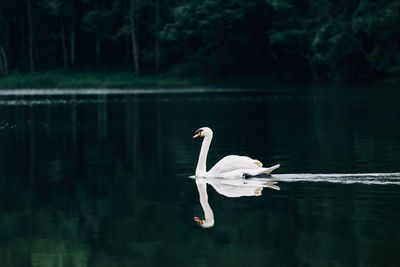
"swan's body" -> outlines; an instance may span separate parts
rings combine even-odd
[[[207,127],[204,127],[197,130],[195,136],[192,138],[196,138],[200,136],[204,137],[199,156],[198,162],[195,173],[196,177],[209,177],[232,178],[242,178],[246,176],[254,176],[262,174],[269,174],[280,166],[279,164],[273,166],[269,168],[264,168],[261,162],[246,156],[229,155],[223,158],[218,162],[207,172],[206,169],[206,163],[208,152],[211,142],[213,135],[213,133],[211,129]]]

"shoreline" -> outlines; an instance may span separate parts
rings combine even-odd
[[[277,88],[293,87],[297,88],[305,86],[308,87],[323,87],[325,88],[346,86],[365,87],[386,87],[397,86],[399,83],[395,81],[369,81],[349,83],[350,82],[333,82],[319,83],[311,81],[304,81],[300,82],[292,81],[281,81],[274,79],[267,75],[255,74],[232,75],[224,78],[208,77],[185,77],[168,73],[135,75],[131,70],[89,69],[70,69],[66,70],[56,70],[40,71],[32,73],[14,73],[0,79],[0,91],[9,90],[52,89],[73,89],[77,90],[94,89],[141,89],[145,90],[150,89],[191,88],[199,89],[197,88],[240,88],[244,89]]]

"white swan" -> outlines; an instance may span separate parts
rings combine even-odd
[[[245,156],[230,155],[223,158],[218,162],[207,172],[206,169],[206,163],[208,152],[211,142],[213,135],[213,133],[211,129],[207,127],[197,129],[193,138],[204,137],[201,148],[195,173],[196,177],[208,177],[231,178],[241,178],[249,176],[256,176],[262,174],[270,174],[274,170],[280,167],[280,163],[269,168],[263,168],[261,162],[250,158]]]
[[[220,194],[230,198],[234,198],[246,196],[260,196],[264,187],[265,187],[277,190],[280,190],[279,186],[278,186],[276,181],[261,179],[252,179],[246,180],[240,179],[236,179],[200,178],[196,178],[195,182],[199,193],[200,204],[201,204],[204,214],[204,219],[200,219],[199,217],[194,217],[194,219],[201,227],[206,228],[210,228],[215,224],[213,211],[210,206],[208,200],[207,188],[207,184],[209,184]]]

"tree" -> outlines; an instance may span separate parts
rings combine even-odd
[[[130,0],[129,17],[129,23],[131,36],[132,46],[133,60],[135,69],[135,73],[138,75],[140,74],[139,61],[139,52],[136,31],[136,25],[135,14],[137,5],[135,0]]]
[[[27,14],[28,30],[28,48],[30,67],[30,71],[33,72],[35,71],[34,50],[34,37],[32,17],[32,9],[31,0],[26,0],[26,10]]]
[[[158,72],[160,68],[160,42],[159,33],[161,26],[161,13],[161,0],[155,0],[155,28],[154,32],[155,40],[154,48],[155,52],[155,71]]]
[[[5,11],[7,7],[7,3],[1,0],[0,5],[0,77],[5,76],[8,74],[8,60],[6,51],[8,47],[9,31],[9,22],[10,18],[9,17]]]
[[[308,64],[313,80],[363,80],[379,74],[388,76],[400,73],[400,56],[397,41],[400,37],[400,20],[399,16],[400,2],[387,0],[378,2],[369,0],[337,1],[328,0],[310,1],[267,0],[273,6],[281,18],[268,32],[270,42],[279,52],[282,57],[287,57],[287,69],[294,68],[294,72],[301,73],[305,63],[297,64],[293,62],[302,62],[302,57]]]
[[[369,64],[370,73],[373,75],[388,77],[397,77],[400,73],[400,53],[399,49],[400,33],[400,2],[387,0],[381,1],[376,1],[362,0],[355,11],[351,21],[351,27],[355,34],[361,40],[361,50]]]
[[[112,37],[113,32],[114,28],[113,21],[113,16],[118,4],[118,1],[94,0],[92,1],[87,1],[91,4],[89,9],[83,16],[82,23],[83,29],[87,32],[94,33],[95,37],[95,48],[96,64],[100,63],[101,59],[101,45],[103,40]]]
[[[229,0],[148,0],[18,0],[12,1],[0,0],[0,77],[14,71],[36,70],[40,61],[40,68],[50,69],[59,67],[104,65],[123,66],[130,62],[136,74],[156,72],[166,68],[171,74],[217,78],[239,74],[264,75],[290,81],[368,81],[374,79],[400,81],[400,2],[389,0],[374,1],[370,0]]]
[[[264,47],[265,38],[263,36],[264,29],[261,25],[268,25],[268,17],[265,16],[261,17],[259,13],[265,11],[266,4],[261,4],[257,1],[236,0],[232,1],[215,0],[203,1],[193,1],[186,1],[174,8],[171,21],[165,25],[161,34],[163,40],[173,44],[177,49],[184,52],[174,51],[179,62],[185,61],[189,64],[183,68],[183,72],[190,72],[190,74],[203,73],[210,75],[224,75],[236,71],[243,71],[254,66],[259,66],[265,62],[259,62],[260,54],[262,59],[267,54],[259,48]]]
[[[42,4],[44,8],[49,15],[58,19],[60,24],[60,30],[59,37],[61,41],[61,45],[63,57],[64,68],[67,68],[69,64],[73,64],[75,60],[74,53],[74,38],[74,33],[73,24],[71,27],[71,38],[70,49],[71,53],[70,60],[68,60],[68,55],[69,55],[67,47],[67,41],[65,25],[65,20],[72,17],[73,11],[72,1],[64,0],[42,0]]]

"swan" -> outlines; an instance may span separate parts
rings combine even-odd
[[[194,217],[194,221],[196,221],[201,227],[205,228],[209,228],[213,227],[215,222],[214,217],[213,211],[210,206],[208,200],[207,188],[207,184],[209,184],[220,194],[230,198],[234,198],[247,196],[258,196],[262,195],[262,191],[264,187],[270,188],[276,190],[280,190],[279,186],[278,186],[276,181],[261,179],[257,180],[253,179],[246,180],[232,179],[204,178],[195,178],[196,185],[199,193],[199,198],[204,214],[204,219],[200,219],[199,217]]]
[[[213,131],[208,127],[203,127],[196,130],[195,134],[192,138],[204,137],[201,148],[195,173],[195,177],[200,177],[239,178],[245,178],[265,174],[270,174],[274,170],[280,167],[280,163],[269,168],[264,168],[261,162],[246,156],[242,156],[232,155],[226,156],[218,162],[207,172],[206,167],[206,162],[209,149],[213,136]]]

